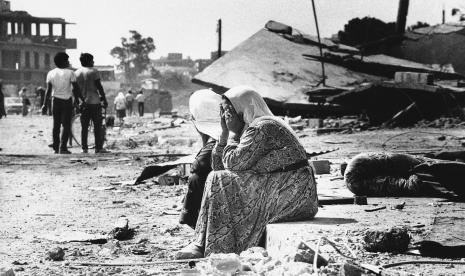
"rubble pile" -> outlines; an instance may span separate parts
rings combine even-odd
[[[287,275],[291,276],[296,275],[312,275],[315,271],[313,265],[313,258],[301,258],[302,254],[302,250],[309,250],[309,248],[305,249],[297,249],[300,253],[294,255],[300,256],[298,260],[291,256],[287,256],[283,258],[277,259],[270,257],[265,249],[260,247],[252,247],[240,253],[240,255],[234,254],[212,254],[206,259],[198,263],[195,268],[182,270],[181,275],[271,275]],[[318,259],[318,269],[319,275],[335,275],[337,272],[337,266],[328,266],[328,262],[319,256]]]
[[[426,127],[435,128],[456,128],[465,126],[465,121],[459,118],[455,117],[441,117],[434,120],[421,120],[417,122],[415,126],[417,127],[421,127],[426,128]]]

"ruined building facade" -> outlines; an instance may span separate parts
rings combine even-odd
[[[10,1],[0,0],[0,78],[5,86],[34,86],[45,85],[45,81],[47,72],[54,67],[53,58],[56,53],[68,49],[76,49],[77,43],[76,39],[70,39],[66,38],[66,25],[71,24],[60,18],[48,18],[32,16],[25,11],[12,11],[10,8]]]

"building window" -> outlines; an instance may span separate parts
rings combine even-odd
[[[45,58],[44,63],[46,68],[50,68],[51,61],[50,60],[50,54],[46,53],[45,56]]]
[[[20,51],[14,50],[2,50],[1,52],[2,62],[2,66],[3,68],[14,69],[19,69],[20,61]]]
[[[31,67],[30,58],[30,52],[26,51],[25,54],[25,66],[26,68],[30,68]]]
[[[39,54],[38,52],[34,52],[34,67],[35,69],[39,69],[40,68],[39,59]]]

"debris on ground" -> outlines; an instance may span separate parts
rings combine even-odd
[[[64,258],[65,254],[64,250],[60,247],[57,247],[53,248],[47,252],[47,256],[46,258],[47,260],[58,261],[62,261]]]
[[[405,228],[397,228],[395,227],[388,230],[368,230],[365,232],[364,241],[365,242],[364,247],[367,251],[372,252],[405,252],[408,248],[411,239],[410,236]]]
[[[102,244],[106,242],[107,241],[107,237],[106,235],[98,234],[91,234],[81,231],[58,231],[58,232],[47,234],[43,236],[44,239],[52,241],[61,243],[70,242],[89,242],[95,244]]]
[[[125,240],[129,239],[133,237],[134,231],[133,229],[129,228],[129,221],[128,219],[124,217],[120,217],[116,222],[113,229],[111,230],[110,235],[112,237],[118,240]]]
[[[291,259],[296,262],[301,262],[306,263],[313,264],[315,256],[315,251],[307,245],[305,243],[301,242],[298,246],[296,251],[295,253],[291,255]],[[320,255],[318,255],[317,258],[317,267],[325,266],[328,265],[328,261]]]

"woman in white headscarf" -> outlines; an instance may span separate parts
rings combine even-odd
[[[126,106],[126,100],[124,95],[123,92],[119,92],[117,96],[115,97],[114,102],[117,118],[119,118],[120,124],[122,124],[125,116],[126,116],[125,112]]]
[[[222,134],[212,153],[212,170],[207,179],[201,209],[195,230],[196,234],[196,241],[178,252],[176,257],[180,259],[205,257],[213,253],[238,253],[250,247],[262,244],[267,224],[277,222],[310,219],[317,213],[317,200],[316,185],[312,170],[307,161],[306,152],[291,128],[279,118],[274,117],[261,96],[251,88],[242,86],[228,90],[223,96],[221,107],[221,116]]]
[[[220,119],[219,115],[220,111],[221,96],[211,90],[205,89],[194,92],[189,99],[189,110],[192,117],[192,121],[202,140],[202,147],[191,166],[191,173],[188,179],[188,189],[184,199],[183,209],[179,220],[181,224],[186,224],[193,228],[195,228],[202,200],[205,183],[208,175],[212,171],[211,162],[211,158],[212,150],[221,133]]]

